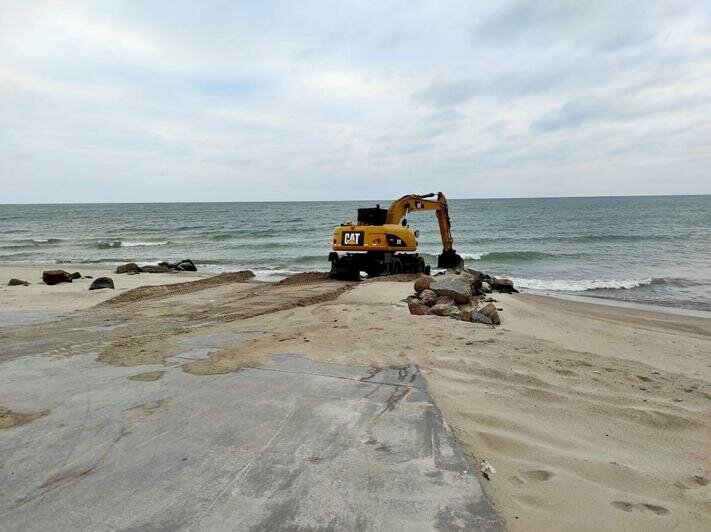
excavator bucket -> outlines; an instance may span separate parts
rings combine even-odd
[[[454,251],[456,250],[452,250],[448,251],[444,251],[438,256],[438,260],[437,267],[441,269],[460,268],[464,267],[464,262],[461,256]]]

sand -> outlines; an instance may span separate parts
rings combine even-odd
[[[512,530],[711,530],[711,320],[562,300],[525,294],[495,295],[503,324],[495,329],[434,316],[410,316],[402,299],[411,292],[411,283],[386,281],[356,285],[306,276],[286,283],[270,285],[250,281],[207,283],[203,289],[192,292],[161,290],[161,297],[102,304],[92,312],[120,325],[100,347],[99,360],[118,366],[139,366],[170,360],[199,325],[200,331],[220,334],[258,331],[263,334],[214,349],[206,359],[165,370],[214,375],[269,362],[269,355],[299,353],[319,361],[357,364],[377,368],[418,364],[436,401],[465,451],[476,461],[487,459],[497,471],[484,485]],[[32,334],[33,329],[60,331],[61,322],[33,325],[16,334]],[[67,304],[89,296],[84,292]]]
[[[18,310],[62,311],[67,312],[89,308],[110,298],[129,290],[144,286],[163,285],[183,282],[206,276],[205,274],[190,272],[155,274],[140,274],[136,275],[116,274],[114,269],[93,265],[74,264],[43,266],[26,266],[0,263],[0,310]],[[77,279],[70,283],[61,283],[50,287],[42,282],[42,270],[62,269],[69,272],[77,272],[94,277]],[[87,290],[96,277],[109,277],[114,281],[115,289]],[[28,281],[30,286],[8,286],[8,281],[13,278]]]

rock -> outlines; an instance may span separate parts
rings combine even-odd
[[[462,321],[468,321],[474,323],[478,323],[488,325],[492,325],[491,320],[486,316],[482,314],[478,311],[473,309],[469,312],[468,319]]]
[[[480,309],[479,312],[491,320],[491,323],[498,326],[501,322],[496,308],[493,303],[490,303]]]
[[[107,277],[99,277],[93,281],[88,290],[104,289],[109,288],[114,290],[114,284],[112,279]]]
[[[425,315],[429,314],[429,308],[425,305],[418,299],[414,298],[408,300],[408,307],[411,315]]]
[[[119,265],[116,270],[116,274],[131,273],[140,273],[143,269],[135,263],[128,263],[123,265]]]
[[[453,298],[449,296],[438,296],[435,304],[442,304],[451,305],[455,303]]]
[[[67,282],[71,283],[72,279],[71,275],[67,272],[63,270],[49,270],[49,271],[43,271],[42,278],[46,285],[53,285],[58,284],[63,282]]]
[[[85,277],[83,278],[89,279],[93,279],[93,276],[89,275],[86,275],[82,277]]]
[[[472,292],[470,282],[463,275],[450,274],[444,276],[438,277],[432,281],[430,288],[439,296],[447,295],[453,298],[456,303],[468,303],[471,299]]]
[[[82,276],[80,272],[75,272],[70,275],[73,280],[76,279],[80,279]]]
[[[473,307],[469,304],[463,304],[465,305],[460,305],[458,306],[460,313],[460,320],[463,321],[469,321],[470,317],[470,314],[473,309]]]
[[[481,276],[484,275],[480,272],[469,268],[465,268],[462,270],[454,270],[455,274],[460,275],[467,279],[470,285],[473,294],[479,293],[482,284],[482,280]]]
[[[453,317],[460,318],[460,312],[458,307],[453,304],[436,304],[430,308],[430,313],[434,315],[440,316]]]
[[[13,278],[8,282],[8,286],[21,286],[19,285],[25,286],[29,286],[30,283],[26,281],[14,278]]]
[[[188,259],[186,259],[181,261],[176,265],[176,269],[180,270],[181,271],[192,271],[196,273],[197,269],[195,265],[192,260]]]
[[[506,293],[518,293],[518,291],[514,288],[514,284],[511,280],[504,278],[494,278],[492,283],[490,283],[493,290]]]
[[[171,270],[178,271],[197,271],[196,267],[192,260],[188,259],[185,259],[176,263],[172,263],[164,261],[158,263],[158,266],[167,268]]]
[[[429,307],[431,307],[436,304],[438,299],[437,294],[433,291],[429,289],[424,289],[420,294],[420,298],[421,302]]]
[[[429,288],[432,282],[432,278],[428,276],[421,276],[415,280],[414,285],[414,289],[417,294],[419,294],[424,290]]]
[[[483,293],[491,293],[492,291],[491,285],[488,282],[484,281],[483,281],[481,285],[480,291]]]
[[[172,272],[171,268],[163,265],[149,265],[141,268],[141,271],[145,273],[168,273]]]

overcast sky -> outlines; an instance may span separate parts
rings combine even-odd
[[[493,197],[711,193],[711,1],[654,1],[373,2],[95,1],[85,3],[0,0],[0,202],[221,201],[384,198],[440,190],[453,197]]]

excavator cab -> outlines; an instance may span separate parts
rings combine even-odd
[[[395,201],[386,210],[379,207],[358,209],[357,223],[347,222],[335,228],[332,243],[333,252],[328,255],[331,266],[330,277],[356,280],[360,278],[360,272],[364,271],[371,277],[404,273],[429,273],[430,268],[419,254],[410,252],[416,252],[419,232],[410,229],[405,217],[408,213],[426,210],[434,210],[437,216],[443,245],[443,252],[438,257],[438,268],[454,268],[463,266],[463,261],[453,248],[452,232],[445,195],[441,193],[435,194],[405,196]],[[345,255],[339,255],[338,251],[346,251]]]

